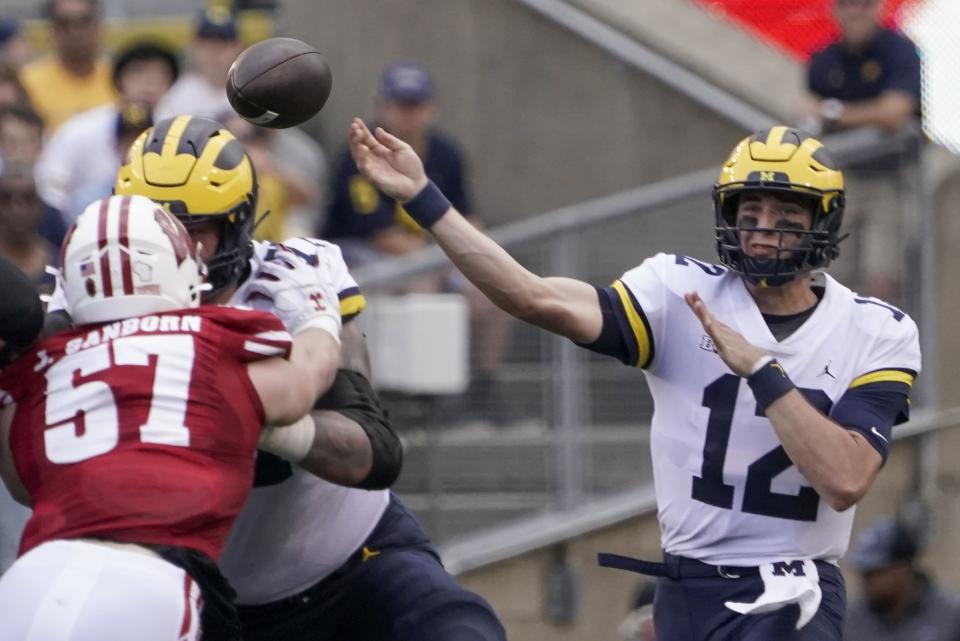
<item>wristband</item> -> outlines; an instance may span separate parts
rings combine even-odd
[[[308,413],[298,421],[286,426],[264,426],[259,439],[258,448],[281,457],[291,462],[297,463],[305,458],[310,452],[316,434],[316,425],[312,416]]]
[[[763,412],[774,402],[796,387],[777,360],[771,359],[745,379],[753,392],[758,404]]]
[[[427,230],[441,218],[451,207],[451,203],[437,186],[432,181],[428,181],[426,185],[411,199],[403,204],[404,210],[422,227]]]

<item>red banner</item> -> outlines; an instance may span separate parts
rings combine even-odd
[[[836,38],[840,32],[833,18],[833,6],[836,0],[693,0],[698,3],[726,17],[776,47],[784,50],[791,55],[802,60],[808,59],[810,55]],[[917,4],[923,0],[886,0],[883,12],[883,21],[886,26],[898,26],[902,10],[909,5]]]

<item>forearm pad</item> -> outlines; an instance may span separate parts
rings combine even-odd
[[[315,405],[316,409],[336,411],[359,424],[369,438],[372,451],[372,462],[370,474],[355,487],[369,490],[389,488],[398,477],[402,468],[403,453],[401,441],[390,425],[387,413],[383,408],[371,384],[363,375],[355,371],[341,368],[337,372],[335,379],[329,390]]]

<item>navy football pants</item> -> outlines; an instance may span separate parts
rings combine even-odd
[[[721,577],[709,578],[658,579],[654,607],[654,623],[658,641],[841,641],[845,608],[845,585],[839,569],[827,563],[818,563],[822,601],[815,617],[800,630],[794,630],[800,609],[794,604],[769,613],[744,615],[725,608],[724,601],[753,602],[763,591],[763,582],[759,576],[730,579]]]
[[[390,504],[364,546],[372,555],[357,554],[330,576],[298,595],[269,604],[239,607],[244,633],[244,641],[506,641],[504,629],[489,605],[482,597],[461,587],[444,569],[435,550],[417,521],[394,496]]]

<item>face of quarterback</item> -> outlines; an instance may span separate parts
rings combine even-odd
[[[790,233],[810,230],[812,225],[812,212],[802,197],[783,193],[755,191],[743,193],[740,197],[737,210],[737,226],[739,230],[742,251],[750,257],[776,259],[780,250],[799,246],[802,241],[802,235],[798,233]],[[790,253],[784,253],[780,258],[788,258]]]

